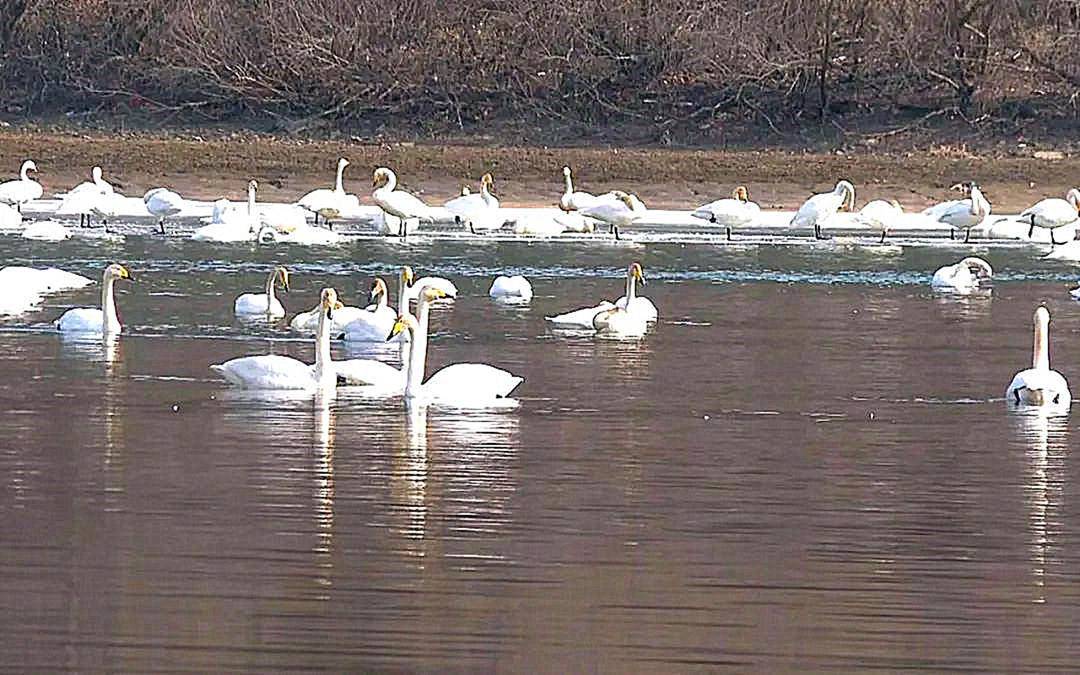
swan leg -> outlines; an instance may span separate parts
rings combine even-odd
[[[618,241],[620,240],[620,236],[619,229],[616,225],[612,224],[611,226],[614,236],[615,240]]]
[[[158,222],[160,234],[165,235],[166,235],[166,232],[164,224],[165,219],[163,217],[159,219],[159,224]]]
[[[965,237],[964,242],[965,244],[969,243],[970,237],[970,233],[971,231],[969,227],[965,232]]]
[[[883,229],[880,241],[881,242],[878,243],[883,244],[885,243],[886,233],[887,231]]]
[[[732,231],[730,226],[726,226],[726,237],[727,241],[731,241],[732,239]]]
[[[814,228],[814,235],[815,239],[822,239],[821,231],[821,227],[819,223],[815,223]]]

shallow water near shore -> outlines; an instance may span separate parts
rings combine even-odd
[[[992,295],[964,298],[937,296],[928,289],[932,271],[971,252],[962,246],[906,247],[883,256],[872,247],[723,245],[573,246],[543,242],[357,241],[335,250],[213,246],[132,236],[122,242],[0,240],[5,264],[53,265],[96,278],[110,260],[127,264],[137,281],[117,288],[125,335],[110,344],[62,341],[48,326],[66,307],[96,304],[99,285],[47,298],[40,310],[0,322],[0,590],[4,599],[0,657],[27,670],[512,670],[579,671],[957,669],[1042,672],[1069,669],[1080,657],[1072,629],[1080,616],[1076,422],[1008,413],[1001,396],[1013,373],[1031,363],[1031,311],[1044,300],[1052,312],[1051,363],[1078,387],[1080,307],[1069,298],[1075,267],[1036,259],[1027,247],[981,250],[997,271]],[[434,408],[407,414],[400,400],[375,400],[345,388],[332,397],[272,396],[230,389],[206,367],[228,358],[271,351],[313,359],[311,344],[279,323],[246,325],[231,317],[234,296],[259,289],[274,262],[291,267],[293,292],[280,296],[291,314],[314,306],[319,289],[333,285],[348,305],[363,304],[373,274],[391,279],[401,263],[454,280],[461,297],[433,312],[428,372],[454,361],[484,361],[523,376],[516,408],[477,412]],[[551,335],[542,317],[621,295],[625,265],[640,259],[662,321],[643,341],[627,343]],[[493,275],[514,272],[530,277],[537,297],[526,307],[500,307],[485,296]],[[364,355],[356,347],[334,344],[335,357]]]

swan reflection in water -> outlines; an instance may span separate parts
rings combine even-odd
[[[450,539],[455,547],[466,546],[469,550],[458,552],[473,564],[504,557],[482,549],[487,543],[472,539],[499,539],[491,534],[503,529],[508,520],[508,499],[515,489],[512,470],[520,445],[518,406],[509,404],[503,407],[458,409],[415,405],[407,407],[391,476],[394,501],[403,506],[407,520],[396,530],[404,537],[405,554],[416,558],[422,570],[431,539],[445,539],[429,532],[429,515],[434,511],[446,527],[461,529]]]
[[[1016,436],[1024,443],[1028,472],[1024,487],[1025,501],[1030,509],[1029,522],[1031,533],[1030,547],[1032,563],[1032,575],[1037,592],[1034,602],[1045,603],[1045,579],[1048,564],[1061,564],[1052,558],[1052,547],[1062,528],[1059,515],[1065,470],[1064,463],[1068,447],[1068,417],[1050,415],[1038,410],[1025,410],[1012,412]]]

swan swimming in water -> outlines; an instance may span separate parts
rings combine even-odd
[[[1050,369],[1048,339],[1050,315],[1045,307],[1040,306],[1034,313],[1034,339],[1032,367],[1017,373],[1008,386],[1005,396],[1007,403],[1018,406],[1055,407],[1067,412],[1071,404],[1071,396],[1066,379],[1055,370]]]
[[[399,317],[392,330],[392,336],[406,330],[411,333],[405,380],[404,397],[407,405],[416,402],[431,402],[462,406],[479,406],[495,404],[501,399],[505,399],[524,379],[509,372],[486,364],[474,363],[461,363],[446,366],[423,382],[426,364],[427,340],[426,326],[422,327],[416,319],[410,315],[404,314]],[[428,287],[421,290],[424,297],[422,306],[439,298],[443,293],[437,289]]]
[[[248,183],[248,197],[246,211],[241,211],[228,200],[220,199],[214,202],[210,223],[198,229],[191,235],[192,240],[231,243],[235,242],[252,241],[261,225],[256,204],[257,181],[251,179]]]
[[[616,303],[601,301],[598,305],[579,309],[567,313],[544,318],[554,329],[567,330],[595,330],[594,320],[599,313],[619,307],[627,309],[647,322],[656,321],[658,316],[658,312],[654,304],[646,298],[637,296],[636,291],[636,282],[640,280],[644,284],[643,270],[639,263],[633,262],[627,269],[626,294],[618,299]]]
[[[760,215],[760,206],[754,202],[750,201],[748,189],[744,186],[738,186],[733,190],[731,198],[720,199],[706,204],[697,208],[691,215],[717,225],[725,227],[727,240],[731,240],[733,227],[741,227],[753,222]]]
[[[249,317],[264,316],[268,318],[280,318],[286,315],[285,309],[274,293],[276,284],[279,280],[284,291],[289,292],[289,271],[283,266],[277,266],[270,273],[267,279],[264,293],[248,293],[238,296],[234,303],[234,313],[238,316]]]
[[[335,187],[331,189],[322,188],[314,190],[304,195],[297,203],[301,207],[315,214],[315,222],[317,226],[320,215],[327,227],[332,229],[331,221],[341,218],[343,214],[359,208],[359,200],[357,196],[346,193],[343,184],[343,172],[350,162],[343,157],[338,159]]]
[[[525,277],[520,275],[506,276],[500,275],[493,282],[489,290],[489,297],[497,302],[505,304],[528,304],[533,296],[533,290],[531,285]]]
[[[117,313],[113,289],[116,280],[131,280],[130,274],[123,265],[113,263],[106,267],[103,274],[103,282],[100,308],[74,308],[65,312],[54,324],[62,334],[99,334],[105,336],[121,334],[122,327]]]
[[[855,201],[855,189],[852,183],[846,180],[840,180],[832,191],[813,195],[802,204],[790,222],[792,227],[812,227],[815,239],[822,239],[821,226],[842,209],[853,210]]]
[[[314,366],[294,358],[280,355],[263,355],[235,358],[220,364],[213,364],[208,367],[233,385],[250,389],[277,390],[314,390],[336,387],[338,378],[331,359],[330,336],[333,313],[341,305],[333,288],[324,288],[320,296],[320,318],[315,341],[316,350]]]
[[[28,171],[38,172],[36,164],[33,160],[25,160],[21,166],[19,179],[0,183],[0,204],[5,204],[12,207],[21,214],[22,205],[33,200],[40,199],[43,193],[43,189],[40,183],[29,177]]]
[[[931,283],[932,289],[964,295],[972,293],[981,289],[990,281],[993,275],[992,267],[986,261],[976,257],[968,257],[953,265],[949,265],[938,269],[934,274]]]
[[[398,314],[388,305],[388,289],[386,283],[380,278],[375,278],[370,293],[370,299],[373,305],[356,313],[351,321],[344,328],[344,339],[349,342],[386,342]]]

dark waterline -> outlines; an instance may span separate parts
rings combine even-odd
[[[1051,363],[1076,383],[1080,308],[1067,297],[1073,269],[1016,249],[985,254],[1000,275],[991,298],[943,299],[927,289],[932,269],[963,257],[963,248],[906,249],[898,255],[824,248],[671,246],[576,248],[541,244],[358,244],[339,251],[217,247],[133,238],[122,244],[0,242],[6,264],[56,265],[96,277],[109,260],[125,262],[139,279],[117,297],[126,332],[114,345],[67,343],[46,328],[67,306],[96,304],[97,286],[50,298],[39,311],[0,325],[0,522],[1,658],[21,671],[440,670],[649,671],[729,668],[736,671],[951,670],[1046,672],[1071,669],[1080,655],[1073,628],[1080,616],[1077,468],[1070,459],[1075,423],[1007,413],[1000,396],[1013,373],[1030,362],[1032,309],[1042,300],[1052,309]],[[525,376],[516,410],[406,414],[398,401],[367,400],[343,389],[333,399],[254,395],[229,389],[206,368],[211,362],[271,350],[312,359],[311,346],[279,325],[244,326],[230,316],[233,297],[259,288],[272,261],[291,265],[294,291],[282,298],[291,313],[312,307],[320,287],[333,284],[351,305],[365,297],[372,272],[391,276],[399,263],[453,278],[462,294],[453,307],[435,312],[429,371],[453,361],[483,361]],[[551,336],[542,316],[620,295],[622,270],[631,259],[641,259],[663,321],[641,344]],[[499,308],[485,297],[492,275],[508,269],[531,276],[537,296],[528,308]]]

